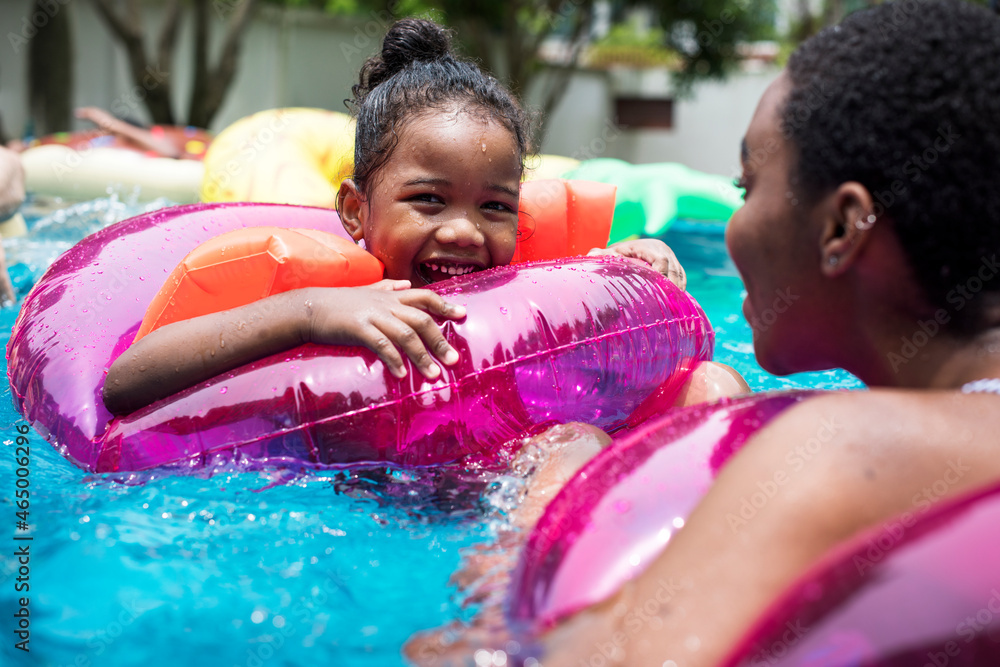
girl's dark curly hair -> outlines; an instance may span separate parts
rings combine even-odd
[[[987,10],[960,0],[901,0],[849,15],[841,24],[828,28],[804,43],[790,58],[787,70],[792,86],[782,117],[783,131],[799,154],[789,178],[807,202],[848,180],[863,183],[873,195],[877,217],[892,224],[929,301],[950,313],[954,331],[971,333],[986,325],[981,316],[989,299],[966,297],[970,292],[1000,293],[1000,273],[990,269],[1000,253],[1000,188],[997,184],[1000,151],[1000,18]]]
[[[381,53],[368,59],[361,67],[358,84],[354,85],[352,107],[357,119],[354,170],[354,181],[365,197],[369,196],[377,173],[389,158],[396,145],[400,129],[413,114],[429,109],[439,109],[458,102],[468,110],[486,113],[503,124],[515,138],[521,164],[531,149],[529,117],[511,93],[493,77],[483,73],[474,63],[456,57],[452,52],[449,32],[434,22],[418,19],[403,19],[393,25],[384,38]]]

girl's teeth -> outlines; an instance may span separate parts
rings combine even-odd
[[[466,274],[472,271],[474,267],[468,266],[440,265],[429,263],[427,266],[434,271],[439,271],[453,276]]]

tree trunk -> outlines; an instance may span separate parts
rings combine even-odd
[[[235,76],[242,39],[258,0],[194,0],[194,74],[186,124],[207,128],[220,108]],[[92,0],[111,32],[125,47],[134,84],[145,95],[128,97],[142,97],[154,123],[170,125],[178,124],[173,109],[172,76],[173,58],[181,15],[180,0],[170,0],[165,11],[165,19],[157,43],[156,60],[148,58],[144,47],[140,0],[125,0],[125,13],[119,14],[114,0]],[[211,7],[220,19],[228,19],[218,63],[212,68],[209,62],[211,33],[209,20]],[[128,107],[110,109],[117,115],[127,114]]]
[[[172,103],[170,62],[154,62],[148,59],[144,49],[142,20],[138,0],[125,0],[126,10],[124,16],[119,16],[113,6],[112,0],[93,0],[95,7],[111,31],[125,47],[136,94],[127,96],[127,100],[121,100],[112,105],[111,111],[120,117],[127,116],[134,99],[143,99],[154,123],[170,125],[175,124]],[[179,0],[173,0],[168,8],[163,34],[171,33],[176,37],[176,23],[179,13]],[[168,57],[172,54],[172,45],[165,50]],[[162,39],[160,55],[164,55]]]
[[[222,106],[237,71],[238,59],[243,37],[258,0],[242,0],[232,10],[229,16],[218,62],[214,68],[209,69],[208,60],[208,0],[195,0],[196,22],[196,58],[195,83],[190,105],[188,119],[189,124],[199,127],[207,127]]]
[[[68,130],[71,122],[72,70],[71,24],[68,8],[63,6],[52,12],[50,5],[42,0],[34,0],[31,4],[30,16],[38,31],[29,42],[28,55],[29,59],[28,76],[30,112],[35,124],[35,134],[39,135]],[[47,17],[46,21],[34,21],[34,17]]]

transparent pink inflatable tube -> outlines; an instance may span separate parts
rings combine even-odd
[[[585,258],[503,267],[438,283],[432,288],[469,310],[464,321],[444,324],[445,334],[462,358],[436,382],[426,382],[412,366],[402,382],[392,377],[373,353],[359,348],[306,346],[255,362],[114,421],[104,407],[100,395],[107,367],[131,344],[147,305],[175,265],[197,244],[232,229],[269,225],[313,228],[343,234],[337,215],[330,210],[262,204],[225,204],[176,207],[129,219],[86,238],[54,263],[25,300],[8,345],[8,371],[15,401],[22,414],[66,456],[87,470],[106,472],[142,470],[166,465],[197,466],[229,461],[273,465],[304,463],[316,465],[374,461],[429,465],[471,456],[493,459],[501,445],[547,423],[580,420],[611,430],[622,426],[638,405],[673,376],[712,356],[714,335],[697,302],[655,272],[631,262],[605,258]]]
[[[975,667],[1000,664],[1000,486],[949,501],[915,518],[914,513],[891,519],[835,549],[779,598],[720,666],[733,667],[822,665],[826,667],[881,666]]]
[[[551,501],[527,540],[509,590],[507,611],[513,627],[529,636],[545,630],[567,616],[609,597],[630,579],[643,572],[660,553],[707,490],[723,465],[754,433],[787,408],[811,396],[815,392],[786,392],[755,395],[670,411],[616,441],[585,465]]]

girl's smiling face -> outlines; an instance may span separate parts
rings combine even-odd
[[[367,250],[385,264],[385,278],[410,280],[414,288],[451,277],[509,263],[514,255],[518,221],[519,184],[522,171],[517,146],[512,133],[483,110],[453,106],[445,110],[428,110],[412,117],[400,129],[398,141],[386,163],[376,173],[367,201],[352,180],[341,185],[339,210],[346,229],[356,241],[364,239]]]

